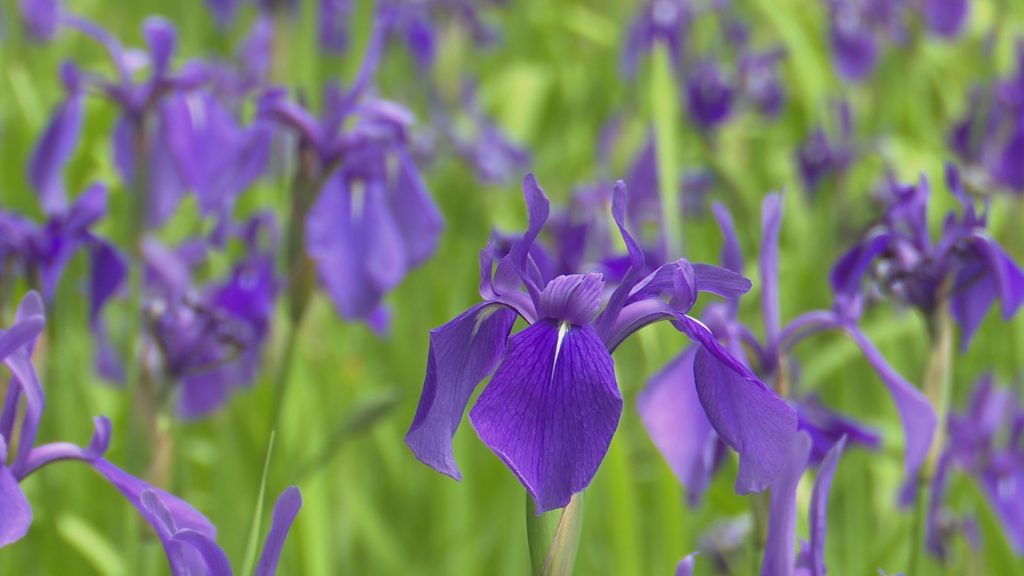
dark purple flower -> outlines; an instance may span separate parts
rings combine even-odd
[[[759,340],[751,329],[738,321],[736,300],[709,305],[701,319],[727,351],[747,363],[758,377],[779,387],[794,385],[784,360],[802,339],[825,330],[844,332],[855,342],[887,388],[898,410],[904,430],[906,447],[905,466],[909,478],[925,460],[934,433],[936,416],[926,397],[892,369],[878,351],[856,325],[860,309],[855,304],[837,301],[834,310],[806,312],[783,327],[779,316],[778,237],[781,225],[781,198],[773,193],[764,200],[760,264],[764,338]],[[693,348],[685,351],[651,381],[638,400],[638,409],[651,437],[679,479],[687,487],[692,503],[696,502],[718,464],[718,450],[714,435],[694,404],[697,373],[690,366]],[[814,443],[815,463],[839,437],[849,436],[850,441],[872,448],[878,445],[879,439],[875,433],[821,405],[814,396],[796,396],[792,399],[798,418],[798,425]],[[723,207],[716,205],[715,212],[726,238],[722,259],[727,268],[736,271],[744,269],[731,217]],[[684,419],[678,414],[691,414]]]
[[[746,279],[723,269],[679,260],[663,266],[642,279],[644,254],[625,228],[625,185],[616,184],[612,212],[630,256],[630,269],[610,294],[600,273],[544,277],[531,255],[531,248],[548,216],[548,201],[531,174],[523,183],[530,218],[528,231],[503,255],[490,246],[481,253],[481,295],[485,300],[432,332],[426,379],[418,410],[405,440],[419,460],[456,480],[460,477],[450,443],[472,393],[481,379],[494,372],[469,416],[480,438],[509,466],[533,497],[539,512],[565,506],[571,496],[587,487],[603,458],[617,426],[622,406],[610,353],[632,333],[653,322],[667,320],[701,345],[694,358],[697,387],[707,416],[720,436],[741,455],[737,490],[743,493],[763,489],[777,470],[795,432],[796,420],[794,412],[719,345],[705,325],[686,315],[701,290],[734,297],[750,288]],[[509,338],[516,317],[522,317],[529,326]]]
[[[1024,191],[1024,165],[1018,160],[1024,151],[1024,42],[1019,42],[1017,48],[1017,67],[1012,76],[999,79],[988,85],[975,87],[969,98],[966,112],[963,118],[953,126],[950,137],[950,145],[963,161],[976,170],[968,170],[988,177],[978,185],[985,188],[1001,186],[1019,194]]]
[[[817,193],[827,179],[839,177],[845,172],[854,159],[855,153],[851,112],[848,103],[841,101],[835,105],[838,129],[831,137],[822,126],[816,127],[800,146],[797,155],[797,164],[806,189],[811,193]]]
[[[1024,302],[1024,272],[987,232],[987,214],[979,211],[963,190],[958,171],[952,166],[947,166],[947,184],[961,205],[960,215],[951,211],[944,221],[941,236],[934,242],[930,236],[926,213],[931,189],[924,175],[917,184],[904,186],[893,183],[888,189],[887,208],[882,221],[838,261],[832,273],[831,282],[837,294],[853,299],[868,279],[885,293],[921,311],[930,319],[941,307],[949,306],[952,315],[961,328],[961,347],[965,350],[989,308],[998,298],[1004,320],[1011,318]]]
[[[719,125],[727,119],[731,111],[734,89],[731,83],[719,66],[712,61],[706,60],[695,66],[686,79],[686,92],[689,115],[692,121],[703,130],[711,129]]]
[[[273,270],[272,255],[262,243],[274,245],[273,231],[260,231],[261,221],[255,219],[245,231],[249,255],[234,266],[228,278],[201,289],[194,289],[191,270],[205,259],[205,246],[189,242],[173,252],[148,240],[143,251],[146,267],[146,297],[147,335],[158,354],[152,359],[152,372],[161,375],[161,383],[178,386],[178,411],[185,418],[200,417],[222,406],[234,389],[251,384],[258,373],[273,311],[277,285]]]

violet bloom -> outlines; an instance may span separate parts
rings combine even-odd
[[[403,42],[421,70],[425,71],[431,69],[434,65],[439,35],[446,25],[453,24],[465,30],[478,48],[492,44],[498,37],[498,31],[484,22],[480,9],[485,4],[504,4],[504,0],[475,1],[471,0],[428,0],[417,2],[405,2],[391,0],[383,3],[382,8],[391,22],[389,35],[399,42]]]
[[[987,232],[987,212],[979,212],[962,187],[958,171],[951,164],[947,169],[947,184],[961,206],[960,215],[953,210],[945,217],[940,238],[933,240],[928,228],[927,213],[930,191],[928,180],[922,175],[918,183],[904,186],[893,183],[889,188],[888,206],[882,219],[865,237],[839,260],[832,272],[831,282],[837,294],[853,299],[868,280],[886,294],[922,312],[929,321],[947,305],[961,330],[961,348],[965,350],[988,310],[998,298],[1001,304],[1002,317],[1008,321],[1024,302],[1024,272]]]
[[[1016,553],[1024,555],[1024,409],[1017,394],[1009,389],[997,388],[992,377],[986,374],[977,383],[966,412],[949,414],[947,442],[939,458],[930,500],[926,539],[929,550],[938,557],[945,557],[948,541],[958,532],[964,533],[977,547],[979,537],[974,519],[969,516],[956,517],[945,506],[947,486],[953,473],[959,473],[973,478],[979,485],[1002,526],[1004,534]]]
[[[230,576],[231,571],[223,553],[216,544],[216,529],[203,515],[186,502],[123,471],[104,458],[110,442],[111,426],[108,419],[101,417],[94,419],[94,435],[86,448],[65,442],[36,445],[36,437],[45,406],[45,395],[31,362],[31,353],[44,325],[42,299],[31,291],[20,303],[14,325],[0,333],[0,360],[13,374],[0,415],[0,547],[17,542],[27,533],[32,521],[32,508],[19,484],[38,469],[62,461],[79,461],[91,467],[122,494],[153,528],[165,550],[172,573],[176,576],[201,573],[216,576]],[[271,528],[256,573],[267,576],[275,574],[281,548],[289,527],[302,502],[297,489],[289,487],[277,502]],[[19,438],[17,447],[8,444],[8,439]]]
[[[932,33],[944,37],[955,37],[959,35],[968,19],[969,13],[969,0],[921,0],[921,8],[925,22]]]
[[[616,184],[612,213],[630,255],[630,270],[607,298],[604,279],[596,273],[543,278],[529,251],[548,217],[549,203],[531,174],[523,182],[529,217],[529,229],[496,264],[493,245],[481,252],[481,302],[432,332],[423,395],[405,440],[419,460],[454,479],[461,478],[450,444],[472,393],[482,378],[494,373],[469,414],[478,436],[509,466],[534,499],[538,513],[567,505],[571,496],[587,487],[604,457],[618,424],[622,405],[610,353],[631,334],[654,321],[665,320],[702,345],[695,356],[696,381],[709,419],[724,439],[742,455],[736,489],[742,493],[764,489],[777,472],[795,432],[796,418],[791,408],[718,345],[708,328],[688,315],[700,291],[735,297],[748,289],[750,283],[738,275],[716,267],[676,260],[641,279],[644,255],[625,227],[626,190],[623,183]],[[529,326],[509,338],[516,317],[522,317]]]
[[[246,257],[235,263],[227,278],[202,287],[195,286],[192,271],[206,260],[207,244],[201,241],[193,241],[171,250],[150,239],[144,241],[142,253],[145,266],[144,305],[146,336],[152,353],[145,359],[149,372],[155,376],[160,397],[175,397],[178,413],[185,418],[202,417],[222,406],[235,389],[250,385],[257,375],[269,334],[277,287],[273,269],[273,256],[268,247],[274,245],[276,233],[267,226],[273,226],[264,219],[254,219],[239,231],[247,251]]]
[[[640,9],[634,21],[630,27],[622,57],[622,72],[629,79],[635,75],[641,57],[652,51],[656,43],[664,43],[676,71],[682,70],[684,44],[695,12],[689,0],[649,0]]]
[[[479,181],[486,184],[500,184],[506,182],[513,174],[518,173],[529,163],[530,155],[526,149],[511,140],[504,132],[483,110],[477,97],[475,87],[467,86],[463,90],[459,109],[470,127],[469,132],[460,129],[463,122],[456,122],[442,104],[437,107],[436,122],[440,130],[452,144],[457,155],[464,159],[475,171]]]
[[[298,137],[300,155],[290,236],[291,262],[296,263],[308,258],[315,263],[317,277],[343,318],[365,320],[379,332],[387,331],[387,312],[383,304],[384,295],[400,283],[408,271],[424,262],[434,251],[443,225],[441,217],[409,153],[409,127],[414,119],[409,111],[395,103],[365,96],[379,58],[386,21],[382,19],[377,22],[368,55],[353,85],[345,92],[332,86],[325,96],[325,115],[318,120],[281,90],[271,90],[261,99],[259,115],[293,131]],[[293,275],[291,291],[297,294],[310,288],[298,284],[307,280]],[[298,309],[306,307],[303,299]]]
[[[900,416],[904,431],[906,474],[912,476],[925,459],[934,434],[936,417],[926,397],[892,369],[876,348],[857,326],[860,310],[857,302],[838,299],[833,310],[808,311],[782,327],[779,314],[778,244],[782,212],[781,197],[768,195],[763,204],[760,267],[762,287],[761,313],[764,320],[764,337],[760,339],[737,318],[738,302],[715,303],[706,309],[702,321],[733,356],[744,360],[758,377],[784,391],[796,386],[786,362],[794,347],[805,338],[825,330],[841,331],[852,339],[887,388]],[[637,407],[650,436],[679,480],[687,487],[691,505],[697,502],[722,458],[716,427],[703,416],[700,405],[707,406],[694,369],[695,348],[690,347],[655,376],[638,398]],[[793,399],[800,427],[813,441],[816,462],[840,436],[870,448],[877,447],[880,441],[875,433],[821,405],[813,396],[796,395]],[[726,268],[736,272],[744,268],[731,217],[723,207],[715,206],[715,212],[726,238],[722,259]]]
[[[739,65],[740,82],[743,96],[753,104],[760,114],[770,118],[776,117],[781,110],[785,99],[785,90],[777,67],[786,54],[780,49],[760,53],[748,52],[741,57]]]
[[[1020,194],[1024,191],[1024,163],[1019,161],[1024,151],[1024,41],[1017,44],[1017,65],[1013,75],[983,87],[976,87],[970,96],[965,116],[953,126],[950,137],[950,145],[964,162],[986,174],[991,182]]]
[[[794,441],[789,460],[771,488],[768,534],[761,569],[761,576],[825,576],[825,538],[826,534],[828,497],[836,466],[844,448],[846,438],[841,438],[828,452],[821,464],[814,483],[809,511],[809,541],[802,541],[800,553],[795,557],[793,552],[797,517],[796,491],[807,465],[812,440],[804,433],[799,433]]]
[[[25,26],[31,36],[40,41],[51,41],[57,33],[60,16],[62,9],[61,0],[18,0],[18,7]]]
[[[729,79],[716,63],[710,60],[705,60],[694,67],[686,79],[686,92],[688,111],[691,119],[701,130],[709,130],[723,123],[729,116],[733,106],[734,89]]]
[[[838,129],[831,135],[821,126],[816,127],[801,145],[797,153],[797,165],[806,190],[815,195],[827,180],[841,177],[853,161],[856,153],[853,141],[853,125],[851,111],[847,102],[841,101],[834,105]]]

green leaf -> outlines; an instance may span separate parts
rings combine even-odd
[[[125,567],[120,555],[111,542],[107,539],[91,524],[77,516],[68,514],[63,514],[57,520],[57,530],[61,537],[74,549],[83,556],[97,573],[104,575],[117,576],[125,574]]]
[[[243,569],[241,574],[251,574],[255,564],[264,505],[266,486],[270,462],[273,451],[274,442],[276,431],[271,431],[267,452],[254,515],[249,533],[244,560]]]
[[[659,191],[662,205],[666,239],[671,251],[681,247],[681,211],[676,208],[679,204],[678,193],[680,147],[677,140],[677,131],[680,121],[679,116],[677,91],[668,48],[659,43],[654,48],[650,80],[651,120],[655,135]]]

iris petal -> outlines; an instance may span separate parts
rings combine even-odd
[[[616,384],[612,358],[591,325],[577,326],[542,320],[511,338],[503,361],[471,411],[470,418],[480,438],[509,466],[533,497],[539,513],[568,505],[570,497],[588,486],[607,451],[621,415],[622,399]]]
[[[507,307],[493,303],[482,303],[467,310],[446,324],[431,331],[426,378],[416,415],[404,440],[419,460],[438,471],[458,480],[461,476],[455,461],[451,443],[471,395],[479,382],[494,370],[504,353],[509,333],[516,318],[516,313]]]

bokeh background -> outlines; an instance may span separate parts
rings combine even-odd
[[[523,488],[466,425],[454,441],[464,481],[456,483],[417,462],[402,441],[416,407],[425,367],[428,331],[477,301],[477,254],[493,229],[516,231],[526,224],[518,174],[503,183],[481,183],[467,164],[441,152],[423,173],[446,221],[439,250],[388,297],[394,324],[384,339],[361,324],[339,320],[328,300],[318,295],[300,337],[285,409],[267,472],[267,499],[291,483],[301,487],[305,503],[285,548],[281,574],[524,574],[529,572]],[[888,169],[907,182],[927,173],[933,181],[932,223],[954,204],[941,182],[951,125],[964,114],[971,86],[1015,69],[1015,37],[1024,31],[1024,3],[973,1],[966,31],[953,42],[925,38],[883,50],[876,72],[863,84],[843,83],[836,74],[825,34],[828,7],[814,0],[751,0],[732,3],[748,22],[754,45],[785,47],[781,70],[787,100],[776,120],[740,111],[709,140],[677,108],[671,132],[678,170],[709,169],[719,177],[706,199],[725,203],[735,216],[754,289],[741,308],[743,318],[758,326],[756,259],[762,196],[785,189],[785,214],[781,240],[782,319],[832,304],[826,277],[831,264],[865,229],[880,211],[872,193]],[[509,0],[481,11],[501,37],[483,49],[455,25],[442,30],[434,76],[443,98],[456,99],[463,78],[475,79],[482,107],[510,137],[530,152],[530,164],[555,204],[564,204],[577,186],[600,179],[624,177],[665,101],[674,102],[645,60],[632,80],[623,77],[620,66],[626,33],[639,3],[588,0]],[[720,522],[749,514],[749,499],[733,494],[734,460],[719,475],[703,502],[694,509],[642,428],[633,400],[647,379],[687,344],[670,326],[654,326],[622,346],[615,359],[626,406],[619,431],[589,491],[576,574],[665,575]],[[850,448],[841,460],[831,495],[827,556],[832,573],[847,575],[905,571],[913,546],[913,514],[895,505],[903,463],[897,414],[873,372],[848,340],[823,334],[796,352],[804,388],[883,432],[886,444],[878,453]],[[36,515],[28,537],[0,553],[2,574],[158,574],[166,570],[159,545],[120,496],[84,465],[46,468],[24,483]],[[167,488],[191,501],[218,526],[220,543],[237,563],[245,552],[266,458],[273,401],[270,382],[282,352],[284,331],[275,329],[262,376],[214,416],[195,422],[168,421],[174,440],[173,472]],[[82,35],[62,34],[50,45],[33,42],[19,25],[15,0],[3,0],[0,48],[0,203],[3,209],[42,216],[26,177],[26,159],[62,93],[57,70],[70,57],[84,67],[109,69],[105,54]],[[62,280],[49,322],[40,371],[49,399],[40,439],[87,441],[93,414],[108,414],[116,426],[110,460],[123,461],[130,401],[91,370],[95,352],[83,287],[88,262],[79,257]],[[141,45],[139,26],[147,15],[162,14],[179,26],[181,58],[230,55],[256,12],[243,10],[235,24],[221,31],[200,0],[174,2],[75,0],[72,9],[108,28],[128,45]],[[351,51],[340,56],[323,53],[316,44],[316,5],[307,0],[282,24],[273,80],[298,90],[315,110],[325,82],[350,79],[361,59],[374,4],[358,1],[351,18]],[[981,538],[976,550],[960,537],[946,566],[927,559],[921,574],[1012,574],[1024,571],[981,492],[969,478],[955,478],[950,497],[956,508],[976,512]],[[954,360],[953,406],[962,407],[979,375],[988,372],[1020,391],[1024,354],[1024,317],[1007,323],[991,312],[968,352]],[[126,198],[114,168],[107,135],[115,117],[112,107],[92,99],[87,105],[84,135],[67,174],[68,189],[76,192],[95,179],[111,185],[111,213],[98,230],[112,239],[127,237]],[[817,125],[835,126],[834,103],[841,98],[849,102],[862,152],[845,177],[811,193],[800,180],[795,152]],[[918,384],[928,350],[926,330],[918,315],[885,304],[869,310],[862,324],[894,367]],[[377,79],[380,94],[410,106],[428,124],[430,100],[406,51],[388,50]],[[681,254],[695,262],[717,262],[722,239],[716,224],[700,201],[683,214]],[[1024,259],[1024,198],[993,193],[990,229],[1018,259]],[[290,185],[285,174],[265,178],[241,197],[240,215],[268,206],[285,215]],[[189,199],[160,237],[172,241],[209,228]],[[727,57],[730,48],[719,27],[697,23],[688,41],[705,53]],[[597,145],[608,120],[618,117],[622,130],[608,162],[598,160]],[[741,549],[734,557],[734,574],[755,574],[760,559]],[[810,482],[800,491],[800,511],[806,510]],[[5,326],[17,300],[4,301]],[[995,47],[986,52],[985,41],[998,28]],[[797,534],[807,534],[803,512]]]

